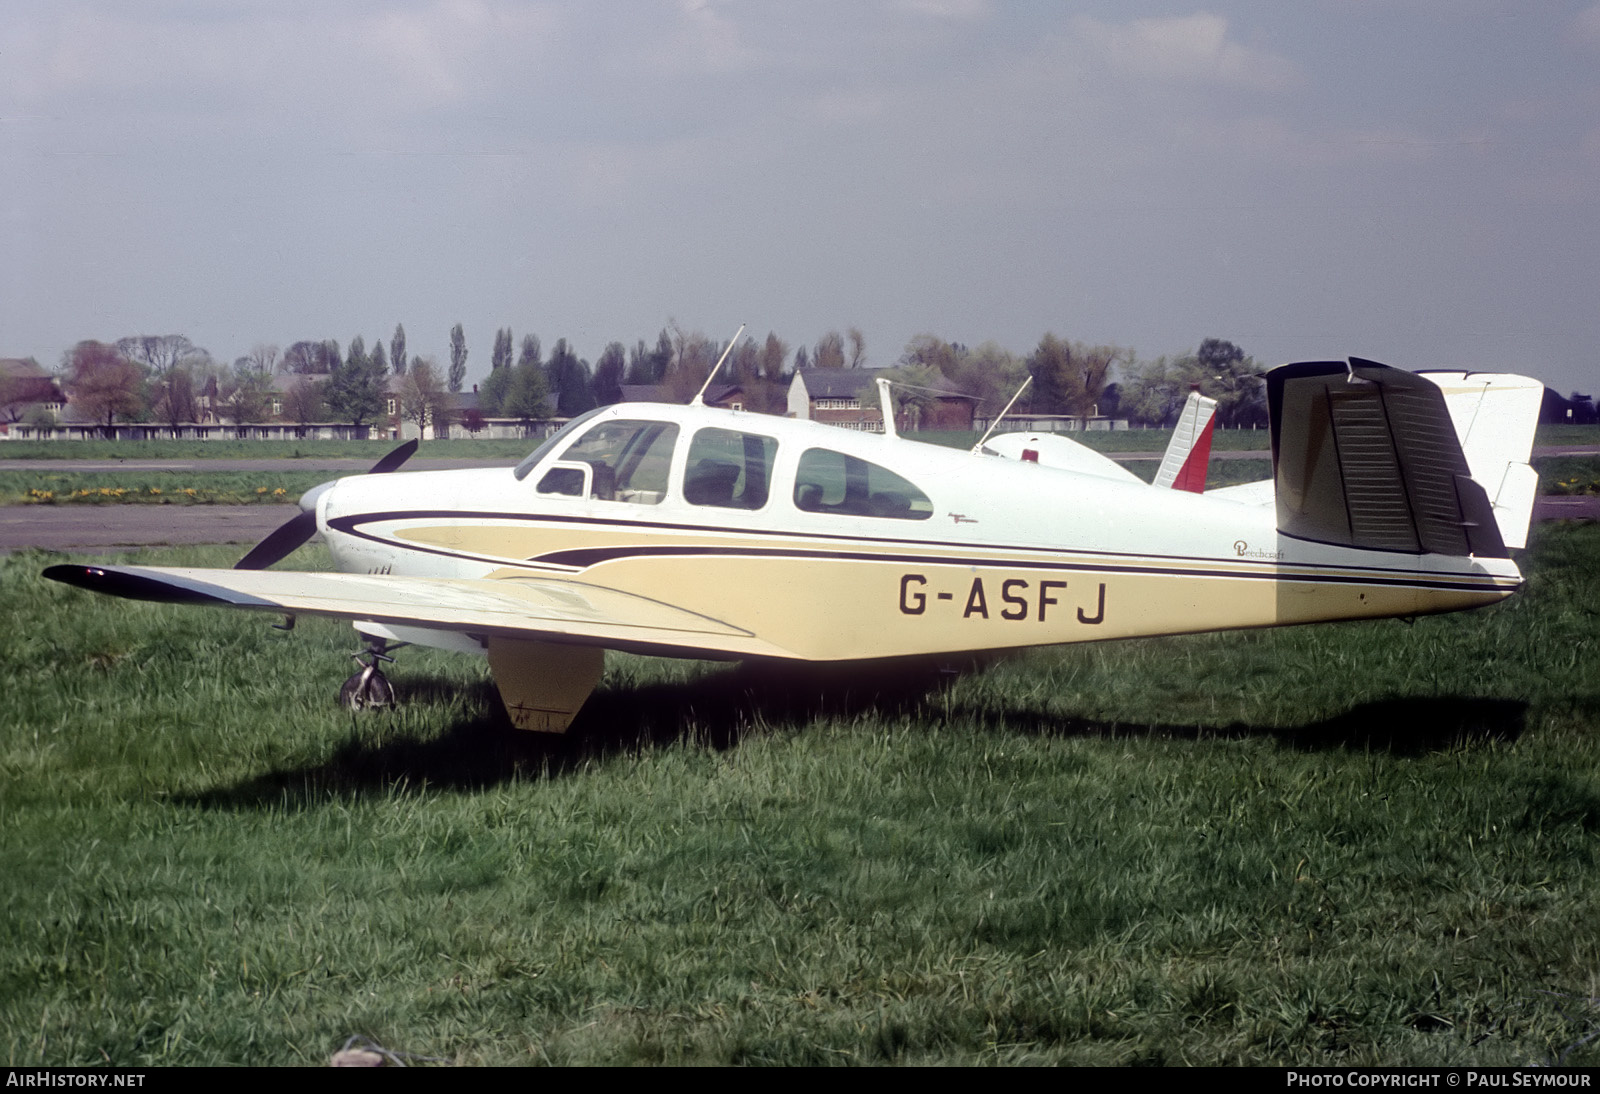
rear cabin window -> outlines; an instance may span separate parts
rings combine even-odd
[[[776,440],[769,437],[718,428],[704,428],[694,434],[687,457],[683,490],[684,499],[694,505],[750,510],[758,510],[766,505],[770,491],[770,475],[777,448]]]
[[[669,467],[678,432],[677,424],[650,421],[614,420],[593,427],[561,454],[560,463],[589,465],[590,471],[586,477],[581,466],[553,467],[541,479],[537,488],[540,493],[574,495],[582,494],[585,476],[589,481],[589,498],[656,505],[666,496]]]
[[[796,479],[794,502],[797,508],[809,512],[896,519],[921,520],[931,518],[933,509],[930,499],[906,479],[873,463],[830,450],[811,449],[802,454]]]

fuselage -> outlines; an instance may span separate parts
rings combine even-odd
[[[359,476],[341,480],[317,500],[318,523],[342,571],[504,580],[554,576],[650,597],[760,635],[784,656],[822,661],[1001,649],[1088,640],[1450,611],[1487,604],[1509,595],[1522,580],[1511,560],[1359,550],[1279,535],[1274,509],[800,421],[693,406],[622,404],[575,421],[517,468]]]

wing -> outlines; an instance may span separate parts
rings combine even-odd
[[[646,597],[585,583],[542,577],[455,579],[315,572],[72,565],[47,567],[44,576],[78,587],[130,599],[221,606],[283,614],[318,615],[447,630],[483,637],[529,639],[662,655],[792,656],[741,628]]]

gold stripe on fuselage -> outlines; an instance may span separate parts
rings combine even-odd
[[[819,535],[755,534],[735,530],[665,529],[644,524],[527,521],[465,523],[458,518],[447,525],[430,521],[389,531],[396,541],[475,558],[495,577],[515,577],[556,559],[575,580],[659,599],[755,633],[774,646],[806,660],[839,660],[1008,648],[1138,636],[1433,613],[1489,604],[1510,594],[1517,582],[1482,573],[1421,574],[1404,568],[1312,567],[1249,560],[1115,556],[1102,553]]]

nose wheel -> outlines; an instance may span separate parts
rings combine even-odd
[[[344,682],[340,690],[340,703],[354,712],[391,707],[395,702],[395,694],[392,686],[380,668],[380,663],[393,663],[395,659],[386,653],[388,643],[380,638],[370,642],[364,650],[351,656],[362,668]]]

